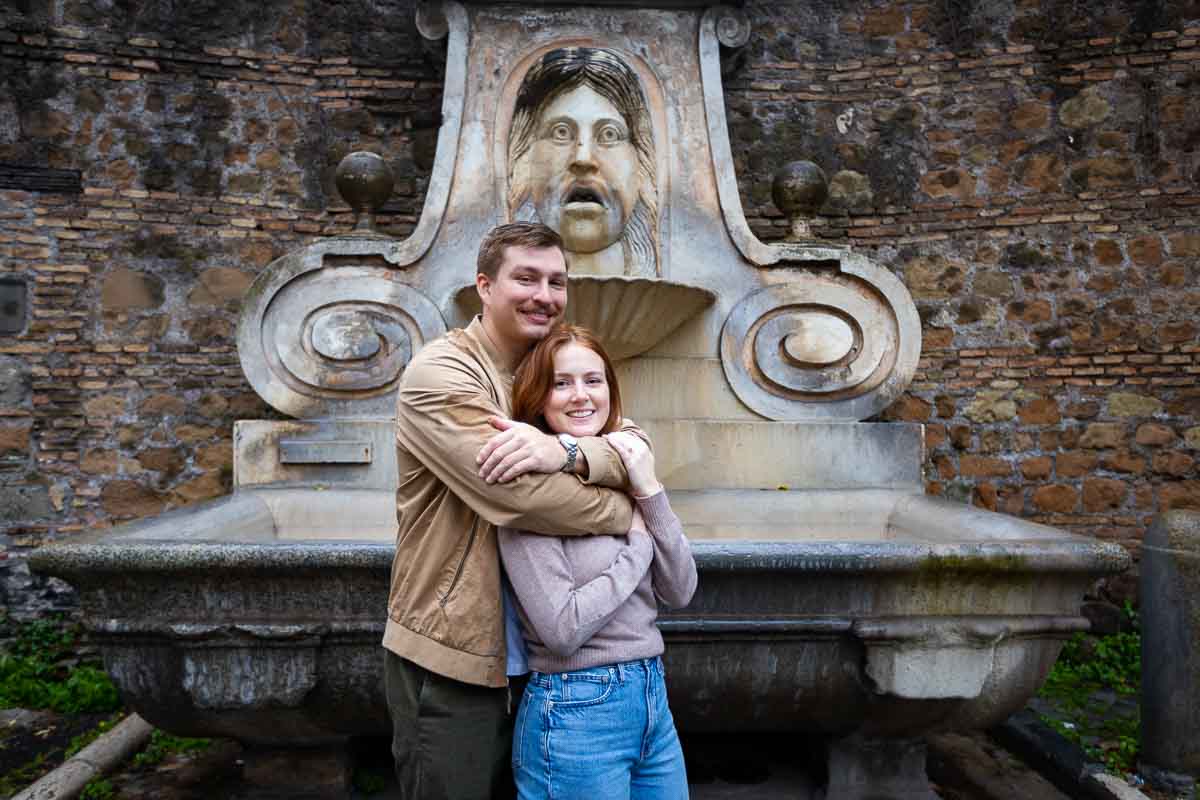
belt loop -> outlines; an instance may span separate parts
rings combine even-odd
[[[619,682],[623,684],[625,681],[625,676],[624,665],[619,662],[615,666],[616,674]]]

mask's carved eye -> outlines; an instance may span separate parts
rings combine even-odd
[[[573,131],[570,125],[564,122],[560,122],[555,124],[550,128],[549,135],[552,140],[556,142],[569,142],[573,140]]]
[[[610,124],[606,124],[598,131],[597,138],[600,143],[607,145],[617,144],[625,140],[625,135],[623,130],[616,125]]]

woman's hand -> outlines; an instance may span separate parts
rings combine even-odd
[[[604,436],[616,451],[625,465],[634,494],[640,497],[647,497],[659,492],[662,488],[655,474],[653,454],[647,444],[639,437],[631,433],[619,431]]]

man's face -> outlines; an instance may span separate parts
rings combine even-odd
[[[628,124],[616,107],[607,99],[588,86],[582,85],[559,96],[543,109],[539,117],[531,157],[531,190],[541,221],[561,234],[569,251],[583,253],[598,252],[618,241],[638,199],[639,179],[636,150],[631,143]]]
[[[526,346],[545,337],[559,320],[566,306],[567,298],[567,271],[562,251],[555,247],[536,248],[510,246],[505,249],[503,260],[494,280],[481,273],[476,274],[477,289],[482,301],[484,317],[493,333],[503,339],[502,346]]]

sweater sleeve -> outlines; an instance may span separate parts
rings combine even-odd
[[[671,508],[664,490],[653,495],[636,501],[650,531],[653,542],[654,555],[651,568],[654,592],[659,601],[669,608],[682,608],[691,601],[697,586],[698,577],[694,558],[680,521]]]
[[[560,657],[570,656],[607,624],[636,589],[650,564],[654,551],[650,535],[640,530],[630,530],[627,544],[621,547],[610,565],[600,574],[581,586],[575,587],[573,571],[561,538],[535,534],[501,527],[498,532],[499,548],[504,567],[517,598],[537,637],[551,652]]]
[[[625,535],[632,521],[632,501],[625,492],[581,482],[575,475],[529,473],[505,484],[489,484],[478,476],[477,453],[495,432],[487,418],[505,414],[479,375],[453,354],[441,353],[415,359],[408,365],[397,396],[396,442],[407,449],[472,510],[490,523],[557,535],[580,535],[600,533]]]
[[[579,438],[579,447],[588,463],[588,476],[582,479],[585,483],[617,489],[627,492],[631,489],[626,468],[620,456],[608,441],[600,436]],[[628,419],[622,419],[619,430],[636,435],[652,447],[649,437],[636,425]]]

